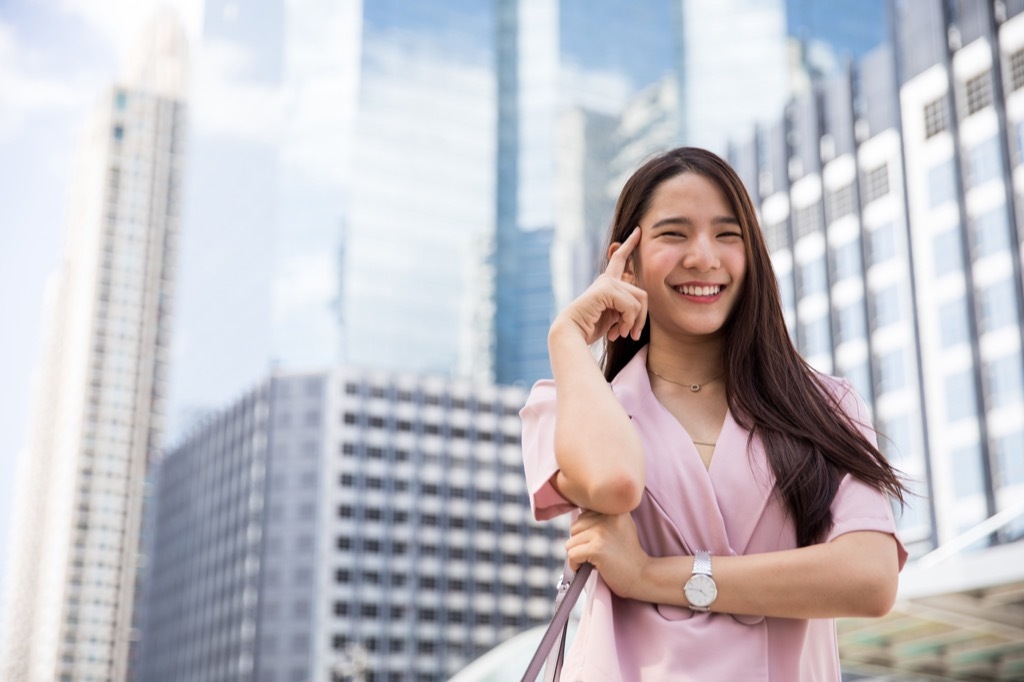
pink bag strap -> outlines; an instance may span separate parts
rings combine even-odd
[[[521,682],[534,682],[539,674],[547,659],[548,664],[545,673],[545,680],[557,681],[560,676],[565,647],[568,621],[573,607],[581,594],[593,568],[592,564],[584,562],[573,576],[567,564],[562,577],[559,582],[555,613],[542,638],[539,646],[529,664]],[[554,649],[555,640],[560,640],[558,648]],[[570,582],[565,582],[568,575]]]

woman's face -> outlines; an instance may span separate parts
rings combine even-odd
[[[688,172],[667,179],[656,189],[649,209],[640,221],[641,237],[637,250],[639,273],[638,285],[648,293],[652,341],[664,334],[672,338],[689,338],[713,335],[721,330],[742,293],[747,264],[744,236],[738,219],[718,184],[701,175]]]

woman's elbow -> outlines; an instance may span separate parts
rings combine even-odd
[[[856,594],[852,595],[855,611],[855,616],[873,618],[883,617],[889,613],[895,603],[898,589],[898,571],[876,571],[862,583]]]
[[[594,482],[590,492],[592,503],[591,509],[605,514],[621,514],[631,512],[639,506],[644,490],[644,482],[640,477],[629,472],[621,471],[602,480]]]

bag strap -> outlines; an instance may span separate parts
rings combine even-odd
[[[573,576],[567,565],[562,577],[559,582],[555,613],[542,638],[539,646],[529,664],[521,682],[534,682],[548,657],[546,678],[557,680],[560,674],[565,645],[568,621],[573,607],[581,594],[593,568],[592,564],[584,562]],[[558,649],[554,649],[555,641],[561,639]],[[568,574],[570,582],[565,582]]]

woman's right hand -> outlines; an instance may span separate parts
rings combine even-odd
[[[590,287],[557,316],[550,332],[554,334],[562,330],[573,330],[582,335],[588,346],[605,337],[610,341],[631,336],[634,340],[638,340],[647,319],[647,293],[635,285],[632,269],[627,267],[631,255],[639,243],[641,231],[637,226],[624,243],[616,246],[603,273],[597,277]]]

